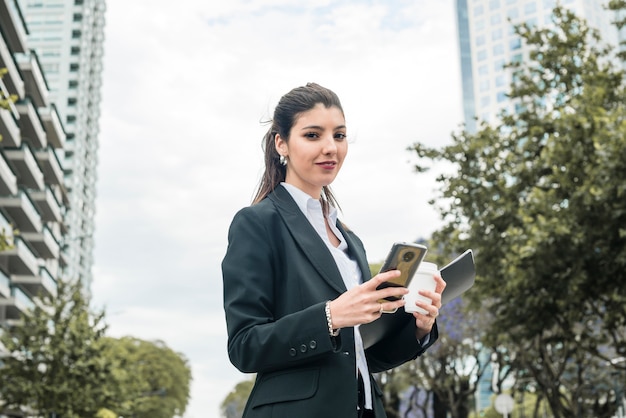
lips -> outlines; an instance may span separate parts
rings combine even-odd
[[[324,169],[329,170],[330,170],[334,169],[337,165],[338,164],[334,161],[322,161],[324,162],[316,163],[316,165],[317,165]]]

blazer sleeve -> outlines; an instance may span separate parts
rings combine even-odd
[[[408,361],[413,360],[424,353],[438,338],[438,330],[436,322],[427,337],[426,343],[422,345],[421,341],[415,337],[416,327],[414,320],[410,320],[399,332],[391,337],[386,338],[366,350],[366,354],[371,372],[375,373],[380,372],[394,368]]]
[[[337,342],[329,335],[324,312],[325,302],[320,302],[277,318],[275,314],[277,306],[281,301],[275,300],[276,288],[279,284],[278,275],[283,274],[280,268],[280,253],[277,249],[277,237],[268,220],[252,207],[243,209],[235,215],[229,230],[227,251],[222,263],[224,305],[228,336],[228,351],[230,359],[234,366],[244,373],[256,373],[270,371],[282,368],[300,366],[313,361],[323,354],[337,350]]]

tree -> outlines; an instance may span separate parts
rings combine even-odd
[[[616,11],[616,21],[614,22],[618,30],[622,30],[626,25],[626,0],[610,0],[607,5],[608,9]],[[626,60],[626,39],[622,39],[620,42],[620,46],[622,49],[618,52],[618,56],[623,60]]]
[[[82,292],[80,283],[67,283],[59,281],[57,298],[45,298],[30,312],[24,315],[22,323],[3,332],[0,338],[9,355],[3,358],[0,370],[0,392],[4,408],[29,408],[44,416],[52,414],[65,418],[93,417],[108,401],[107,383],[110,378],[110,365],[102,355],[103,349],[102,338],[106,328],[103,322],[103,313],[91,313]]]
[[[594,405],[593,400],[610,398],[611,391],[602,385],[602,367],[613,357],[626,355],[626,287],[616,284],[626,282],[626,184],[623,180],[626,169],[626,99],[623,73],[612,65],[610,50],[600,46],[599,36],[571,12],[556,7],[553,16],[556,29],[544,29],[521,25],[515,30],[530,48],[529,60],[512,66],[514,77],[509,96],[517,106],[515,112],[501,114],[500,121],[492,125],[483,124],[475,134],[463,131],[453,135],[451,144],[439,150],[416,144],[412,147],[419,157],[450,162],[459,170],[439,177],[441,199],[437,206],[446,224],[433,235],[449,252],[473,247],[480,273],[473,291],[472,308],[493,310],[495,319],[488,329],[486,345],[506,344],[517,367],[531,374],[555,417],[607,416],[605,405]]]
[[[220,408],[222,418],[241,418],[243,415],[244,408],[251,393],[254,382],[254,377],[238,383],[235,387],[226,397],[223,401]]]
[[[131,337],[124,337],[119,339],[106,338],[105,358],[112,363],[113,401],[110,409],[125,417],[142,418],[170,418],[183,415],[187,407],[190,395],[191,370],[185,357],[180,353],[174,351],[161,341],[147,341]]]

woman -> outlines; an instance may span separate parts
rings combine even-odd
[[[429,313],[407,315],[407,324],[398,333],[367,348],[363,346],[358,326],[376,320],[386,311],[392,311],[405,305],[402,297],[408,290],[400,287],[376,288],[382,283],[399,275],[398,271],[382,273],[371,278],[364,248],[358,237],[337,220],[337,203],[329,187],[341,168],[348,150],[346,123],[340,101],[333,92],[316,84],[311,83],[294,89],[281,98],[275,110],[272,125],[264,139],[265,171],[252,206],[243,209],[234,216],[229,232],[229,245],[222,265],[229,354],[232,363],[243,373],[257,373],[255,385],[245,409],[244,417],[377,417],[385,417],[381,392],[371,374],[395,367],[422,354],[438,337],[435,323],[445,282],[438,276],[436,292],[423,291],[423,295],[432,299],[432,304],[416,303]],[[401,297],[395,301],[378,302],[390,296]]]

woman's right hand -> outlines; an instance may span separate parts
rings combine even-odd
[[[401,297],[408,293],[408,289],[404,287],[398,287],[392,286],[380,289],[377,289],[381,284],[392,279],[399,277],[401,273],[397,270],[391,270],[391,271],[380,273],[368,281],[347,291],[334,300],[330,302],[330,308],[333,328],[338,329],[372,322],[380,317],[384,311],[395,311],[406,303]],[[381,304],[381,300],[394,296],[400,299],[392,301],[384,300]]]

